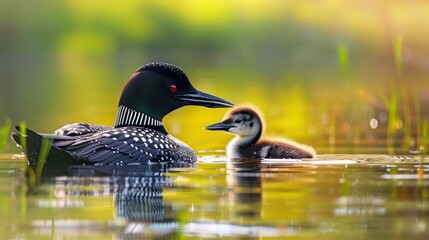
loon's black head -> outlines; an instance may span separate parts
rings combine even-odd
[[[198,90],[192,86],[186,74],[179,67],[166,63],[157,63],[145,64],[137,70],[131,77],[126,84],[120,97],[118,113],[115,126],[138,125],[147,125],[141,123],[147,120],[137,114],[141,113],[146,116],[157,123],[149,125],[160,125],[163,117],[170,112],[183,106],[188,105],[198,105],[212,108],[231,107],[235,105],[225,100]],[[135,112],[134,119],[130,119]],[[124,118],[128,118],[125,122]]]

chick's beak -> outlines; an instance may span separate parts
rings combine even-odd
[[[230,127],[231,128],[236,126],[231,122],[228,122],[224,121],[225,122],[221,122],[210,125],[205,127],[206,130],[211,130],[215,131],[216,130],[229,131]]]

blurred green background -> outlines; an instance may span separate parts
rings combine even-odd
[[[427,124],[429,96],[428,80],[429,62],[429,1],[346,1],[342,0],[296,1],[203,1],[197,0],[167,1],[91,1],[75,0],[55,1],[51,0],[25,1],[1,0],[0,6],[0,126],[8,117],[15,125],[24,120],[30,128],[42,132],[51,132],[63,125],[74,122],[86,122],[113,125],[118,100],[125,82],[138,67],[151,61],[166,61],[177,65],[183,69],[197,88],[236,103],[252,102],[263,111],[268,125],[267,133],[291,138],[314,146],[319,153],[334,152],[366,152],[374,147],[383,152],[419,150]],[[197,150],[223,149],[231,135],[206,131],[202,127],[220,120],[227,110],[185,106],[164,118],[168,131]],[[6,151],[17,151],[9,141]]]

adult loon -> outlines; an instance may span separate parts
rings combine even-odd
[[[157,62],[142,65],[131,77],[126,84],[119,101],[114,127],[108,126],[84,123],[75,123],[64,126],[54,132],[56,134],[41,134],[28,129],[21,129],[17,126],[18,133],[12,133],[13,140],[25,151],[30,167],[36,167],[43,139],[49,139],[52,144],[44,166],[50,166],[58,168],[74,165],[132,165],[166,163],[172,163],[176,166],[190,166],[198,160],[194,151],[184,143],[167,133],[162,122],[163,117],[170,112],[186,105],[197,105],[212,108],[232,107],[233,104],[225,100],[198,90],[192,86],[186,74],[178,67],[168,63]],[[22,146],[23,136],[27,139],[25,150]]]
[[[227,157],[230,158],[314,158],[316,154],[313,148],[297,143],[293,141],[281,138],[267,138],[261,137],[264,130],[264,123],[260,113],[252,106],[236,106],[226,114],[222,122],[210,125],[205,128],[208,130],[222,130],[236,135],[236,137],[230,141],[227,147]]]

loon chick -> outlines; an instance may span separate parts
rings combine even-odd
[[[94,165],[129,165],[152,164],[164,162],[181,164],[188,167],[197,161],[197,157],[194,151],[184,143],[168,134],[163,125],[162,120],[165,115],[174,110],[186,105],[197,105],[211,108],[232,107],[233,104],[225,100],[198,90],[192,86],[186,74],[179,68],[171,64],[156,62],[142,65],[131,77],[126,84],[119,101],[114,127],[84,123],[77,123],[66,125],[55,131],[55,134],[41,134],[28,129],[22,129],[16,127],[19,133],[13,133],[12,138],[25,151],[31,167],[36,167],[43,139],[49,139],[52,145],[44,165],[58,168],[73,165],[89,164]],[[27,145],[22,143],[27,137]]]
[[[261,138],[264,128],[263,120],[257,110],[252,107],[246,106],[237,106],[227,113],[221,122],[207,126],[206,130],[222,130],[236,135],[236,137],[230,141],[227,147],[227,157],[230,158],[314,158],[316,154],[313,148],[282,138]]]

